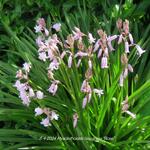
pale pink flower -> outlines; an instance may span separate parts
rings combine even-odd
[[[79,28],[75,27],[74,26],[75,31],[72,31],[74,35],[74,40],[82,40],[82,36],[85,36],[85,34],[81,32]]]
[[[102,53],[102,49],[100,48],[98,52],[98,57],[97,55],[98,58],[101,57]]]
[[[23,65],[23,68],[26,72],[30,73],[29,72],[31,68],[31,64],[30,63],[26,63],[26,61]]]
[[[16,73],[16,78],[22,78],[23,77],[23,73],[22,70],[18,70]]]
[[[28,88],[27,84],[19,82],[21,81],[19,80],[17,80],[13,86],[17,88],[18,91],[24,91],[28,89]]]
[[[133,72],[133,68],[129,63],[128,65],[128,70],[131,72]]]
[[[50,71],[57,70],[59,67],[59,63],[57,59],[54,59],[50,64],[48,68],[48,69],[52,70]]]
[[[102,69],[107,68],[108,68],[108,66],[107,57],[103,56],[101,60],[101,67]]]
[[[102,97],[100,96],[104,94],[104,91],[101,89],[93,89],[94,94],[95,93],[100,97]]]
[[[100,40],[96,40],[98,41],[95,43],[93,52],[96,52],[100,46],[99,44]]]
[[[38,58],[43,61],[46,61],[47,57],[46,52],[41,52],[40,51],[39,56]]]
[[[97,39],[93,38],[93,37],[91,33],[88,33],[89,42],[90,44],[95,43],[95,40]]]
[[[88,81],[86,80],[84,80],[81,87],[81,92],[87,93],[91,93],[91,88]]]
[[[108,41],[107,43],[110,50],[110,51],[114,51],[115,50],[112,45],[111,42],[112,41]]]
[[[119,84],[122,88],[123,86],[124,78],[122,73],[120,76],[120,79]]]
[[[49,34],[49,32],[45,27],[44,31],[46,36],[50,35]]]
[[[79,59],[77,63],[77,67],[79,67],[81,63],[81,60],[83,59]]]
[[[77,126],[78,118],[78,114],[76,112],[73,116],[73,127],[75,128]]]
[[[38,36],[36,40],[36,43],[39,47],[44,44],[43,42],[43,38],[40,36]]]
[[[54,55],[52,50],[50,49],[48,49],[48,58],[51,60],[53,60],[55,56]]]
[[[59,116],[58,114],[57,114],[53,111],[51,111],[51,115],[50,119],[52,120],[55,119],[53,120],[58,120]]]
[[[61,24],[59,23],[57,23],[55,24],[51,27],[57,31],[57,32],[60,31],[61,27]]]
[[[137,50],[137,55],[138,53],[139,57],[146,51],[142,49],[141,48],[139,45],[137,45],[135,46]]]
[[[131,44],[134,44],[133,38],[131,33],[129,33],[129,39]]]
[[[44,93],[40,91],[37,91],[36,94],[37,99],[43,99],[44,97]]]
[[[34,97],[35,95],[35,94],[32,88],[30,86],[29,91],[29,97]]]
[[[91,101],[92,93],[91,92],[87,94],[87,97],[88,103]]]
[[[124,111],[134,119],[136,118],[136,114],[133,113],[127,110],[128,111]]]
[[[125,53],[129,53],[129,44],[126,40],[125,45]]]
[[[37,24],[43,28],[45,28],[46,24],[44,18],[40,18],[37,20]]]
[[[66,55],[66,51],[63,51],[61,54],[60,58],[63,59],[65,56]]]
[[[88,101],[87,96],[85,96],[82,103],[82,108],[84,109]]]
[[[68,59],[68,68],[71,68],[72,64],[72,55],[71,53]]]
[[[107,43],[110,50],[111,51],[115,50],[114,49],[112,46],[111,41],[116,39],[118,36],[116,35],[112,35],[114,36],[109,36],[107,39]]]
[[[38,25],[37,24],[34,28],[36,33],[43,31],[42,30],[42,26]]]
[[[107,39],[107,41],[111,41],[116,39],[118,36],[119,35],[112,35],[114,36],[109,36]]]
[[[58,87],[59,80],[58,82],[58,80],[54,80],[48,90],[51,94],[52,92],[52,95],[55,95],[57,91]]]
[[[108,48],[106,47],[104,51],[104,56],[108,57]]]
[[[88,63],[88,65],[91,70],[92,68],[92,62],[89,58]]]
[[[39,122],[45,127],[51,126],[51,124],[48,117],[44,119],[41,120],[43,121]]]
[[[76,53],[74,57],[74,58],[79,57],[83,57],[88,56],[88,53],[80,51]]]
[[[35,116],[39,116],[39,115],[43,114],[43,110],[41,108],[37,107],[36,109],[35,107],[35,114],[36,112]]]
[[[20,91],[19,97],[21,98],[23,104],[29,106],[30,102],[31,102],[27,93],[25,92],[27,91]]]

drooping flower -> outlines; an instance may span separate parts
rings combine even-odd
[[[43,42],[43,38],[40,36],[38,36],[36,40],[36,43],[39,47],[43,45],[44,43]]]
[[[91,70],[92,68],[92,62],[89,58],[88,63],[88,65]]]
[[[125,53],[129,53],[129,44],[126,40],[125,45]]]
[[[37,99],[43,99],[44,97],[44,93],[41,91],[37,91],[36,94]]]
[[[28,74],[31,68],[31,64],[30,63],[26,63],[26,61],[23,65],[23,68]]]
[[[81,63],[81,60],[83,59],[79,59],[77,63],[77,67],[79,67]]]
[[[87,96],[85,96],[82,103],[82,108],[84,109],[88,101]]]
[[[108,41],[107,43],[110,50],[110,51],[114,51],[115,50],[112,45],[111,42],[112,41]]]
[[[31,102],[28,95],[26,91],[21,91],[19,95],[19,96],[21,99],[23,104],[27,106],[29,106],[30,102]]]
[[[39,55],[39,59],[43,61],[46,61],[47,57],[46,52],[40,52]]]
[[[57,70],[59,67],[59,63],[57,59],[54,59],[50,64],[48,68],[48,69],[52,70],[50,71]]]
[[[122,88],[123,87],[124,79],[124,77],[122,73],[120,76],[119,84]]]
[[[97,58],[98,56],[98,58],[101,57],[103,51],[101,50],[103,49],[99,49],[98,54]]]
[[[91,93],[91,88],[88,81],[85,79],[82,84],[81,88],[81,92],[87,93]]]
[[[55,119],[53,120],[58,120],[59,116],[59,115],[54,112],[56,111],[51,111],[51,115],[50,119],[52,120]]]
[[[45,27],[44,31],[46,36],[50,35],[49,34],[49,32]]]
[[[79,28],[75,27],[74,26],[75,31],[72,31],[74,35],[74,40],[78,40],[81,41],[82,40],[82,36],[85,36],[85,34],[81,32]]]
[[[35,109],[35,114],[36,112],[35,116],[39,116],[39,115],[43,114],[43,109],[42,109],[38,107],[36,108]]]
[[[90,44],[95,43],[95,40],[97,39],[93,38],[93,37],[91,33],[88,33],[89,42]]]
[[[118,36],[119,35],[115,35],[107,37],[107,41],[111,41],[116,39]]]
[[[44,18],[40,18],[37,20],[37,24],[43,28],[45,28],[46,24]]]
[[[75,129],[77,125],[78,119],[79,118],[77,113],[76,112],[73,116],[73,126]]]
[[[134,43],[134,41],[131,33],[129,33],[129,39],[131,44],[133,45]]]
[[[101,89],[93,89],[94,94],[95,93],[100,97],[102,97],[100,96],[104,94],[104,91]]]
[[[20,78],[19,79],[23,78],[23,73],[21,69],[19,70],[18,70],[16,74],[16,78]]]
[[[30,86],[29,91],[29,97],[34,97],[35,95],[35,94],[32,88]]]
[[[107,68],[108,68],[108,66],[107,57],[103,56],[101,60],[101,67],[102,69]]]
[[[93,52],[96,52],[100,46],[99,42],[101,41],[99,40],[98,39],[96,43],[95,43]]]
[[[93,92],[91,92],[87,94],[87,97],[88,103],[91,101],[92,93]]]
[[[133,72],[133,68],[129,63],[128,65],[128,70],[131,72]]]
[[[58,87],[59,80],[58,82],[58,80],[54,80],[48,90],[51,94],[52,92],[52,95],[55,95],[57,91]]]
[[[127,110],[128,111],[124,111],[134,119],[136,118],[136,114],[133,113]]]
[[[60,31],[61,27],[61,23],[57,23],[53,25],[52,28],[56,30],[57,32]]]
[[[137,55],[138,53],[139,57],[146,51],[144,50],[138,45],[135,46],[137,50]]]
[[[113,39],[114,40],[119,36],[115,35],[112,35],[114,36],[109,36],[107,39],[107,43],[110,50],[110,51],[114,51],[115,50],[112,45],[111,43]]]
[[[66,55],[66,51],[63,51],[61,54],[60,58],[63,59],[65,56]]]
[[[80,51],[78,52],[74,55],[74,58],[79,57],[83,57],[88,56],[88,53]]]
[[[68,59],[68,68],[71,68],[72,64],[72,58],[73,60],[72,55],[71,53]]]
[[[42,30],[42,26],[38,25],[37,24],[34,28],[36,33],[43,31]]]
[[[41,120],[43,121],[39,122],[45,127],[51,126],[51,124],[49,118],[48,117],[44,119]]]
[[[18,91],[24,91],[28,89],[28,88],[27,84],[19,82],[21,81],[19,80],[17,80],[14,85],[14,87],[16,87]]]

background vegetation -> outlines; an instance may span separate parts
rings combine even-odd
[[[79,149],[98,149],[150,149],[149,138],[150,140],[150,129],[148,128],[150,124],[150,98],[150,80],[150,63],[149,58],[150,52],[150,48],[149,44],[150,40],[149,33],[150,35],[150,16],[148,8],[150,7],[150,0],[137,1],[127,0],[123,1],[113,0],[68,0],[23,0],[0,0],[0,128],[0,149],[10,149],[14,150],[21,147],[26,147],[38,149]],[[113,142],[105,140],[101,140],[96,131],[92,130],[93,123],[90,125],[85,123],[75,130],[71,128],[72,122],[66,119],[65,123],[62,125],[54,124],[54,128],[46,128],[42,127],[34,116],[34,107],[38,104],[34,103],[28,108],[24,107],[17,95],[17,91],[12,86],[15,80],[15,75],[17,70],[17,66],[22,66],[22,63],[29,60],[35,64],[35,68],[41,65],[41,70],[35,69],[34,71],[43,77],[43,69],[41,61],[36,60],[37,54],[36,55],[37,48],[35,44],[35,35],[33,31],[36,21],[40,17],[44,17],[49,24],[57,22],[61,22],[63,26],[62,38],[69,33],[74,26],[79,26],[85,34],[89,31],[93,33],[99,28],[103,28],[108,34],[117,33],[115,26],[115,23],[118,18],[127,19],[130,21],[130,30],[132,31],[135,41],[139,43],[146,51],[140,60],[136,61],[131,57],[131,60],[135,67],[134,73],[129,78],[129,80],[133,81],[130,86],[130,95],[129,100],[134,99],[134,105],[132,106],[136,112],[138,112],[140,117],[135,121],[133,121],[130,127],[126,126],[130,119],[129,117],[124,120],[120,130],[117,125],[119,140]],[[42,136],[59,136],[63,137],[68,136],[91,136],[93,137],[97,136],[97,142],[81,141],[56,141],[36,140]],[[48,97],[52,100],[47,104],[51,107],[56,108],[62,113],[62,119],[68,113],[64,107],[58,107],[60,101],[62,97],[55,98],[53,97]],[[103,123],[103,128],[99,131],[103,137],[106,135],[111,137],[114,134],[105,129],[104,133],[101,131],[108,127],[106,119],[106,123]],[[85,116],[93,121],[90,113],[85,112]],[[108,122],[111,130],[112,128],[113,122]],[[43,85],[42,81],[38,81],[37,85]],[[115,113],[110,112],[114,118],[117,117]],[[71,104],[65,103],[65,105],[72,106]],[[84,122],[88,122],[89,120],[84,119]],[[92,129],[87,131],[86,129],[91,128]],[[120,99],[124,96],[121,94]],[[99,116],[99,123],[101,123],[100,118]],[[114,88],[111,88],[113,93]],[[138,126],[139,130],[135,128]]]

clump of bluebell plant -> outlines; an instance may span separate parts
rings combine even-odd
[[[42,61],[48,61],[49,65],[47,69],[47,73],[49,80],[50,78],[51,84],[47,89],[48,92],[54,96],[56,96],[59,85],[63,84],[59,79],[55,79],[55,71],[58,70],[62,62],[69,68],[71,69],[73,64],[74,60],[76,60],[76,67],[82,67],[82,61],[87,59],[87,66],[88,66],[84,75],[84,79],[81,85],[80,90],[84,95],[82,103],[82,108],[85,109],[86,105],[91,102],[91,98],[93,93],[98,94],[96,95],[100,97],[106,92],[99,87],[92,87],[90,84],[90,80],[93,76],[93,58],[99,59],[101,62],[100,66],[102,70],[111,67],[111,64],[109,64],[109,58],[110,60],[109,54],[116,50],[112,45],[112,41],[114,41],[118,44],[124,44],[124,51],[120,59],[122,66],[122,72],[120,76],[120,80],[119,83],[120,87],[124,87],[124,80],[128,75],[128,71],[133,73],[133,68],[131,64],[128,63],[128,55],[131,51],[131,47],[136,47],[137,53],[139,57],[145,52],[139,45],[135,44],[132,35],[129,31],[129,21],[125,19],[124,23],[120,18],[117,22],[117,27],[120,33],[119,35],[107,35],[106,32],[101,29],[97,31],[99,38],[97,39],[90,33],[87,35],[80,30],[79,28],[75,27],[71,34],[67,36],[65,41],[61,41],[57,33],[61,30],[61,24],[59,23],[52,25],[50,29],[47,28],[44,18],[37,19],[37,24],[34,29],[38,36],[36,41],[38,48],[38,58]],[[45,95],[43,91],[47,90],[43,89],[41,91],[34,89],[30,86],[29,79],[29,74],[32,64],[28,63],[24,63],[22,69],[18,70],[16,76],[17,80],[14,86],[16,87],[19,92],[19,96],[21,99],[23,104],[27,106],[31,103],[32,99],[43,99]],[[59,116],[55,111],[48,108],[44,108],[37,107],[35,110],[35,116],[46,115],[46,118],[42,119],[41,124],[46,127],[51,125],[51,120],[58,120]],[[122,102],[122,113],[126,113],[133,118],[137,116],[128,110],[129,106],[127,97],[126,100]],[[76,111],[73,115],[73,127],[76,128],[79,116]],[[87,48],[83,39],[88,39],[88,46]],[[52,29],[56,31],[56,33],[52,35]],[[64,58],[67,58],[67,64],[64,60]],[[74,52],[74,48],[78,49]],[[98,57],[93,57],[95,55]]]

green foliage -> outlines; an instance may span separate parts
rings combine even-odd
[[[145,25],[145,29],[141,28],[149,17],[146,11],[150,3],[146,0],[136,4],[130,0],[126,0],[123,5],[119,5],[119,1],[98,1],[96,0],[79,2],[74,0],[68,1],[47,1],[41,0],[34,2],[32,0],[22,1],[17,0],[13,1],[4,0],[0,2],[1,18],[4,21],[0,23],[0,30],[3,32],[0,36],[0,48],[7,53],[2,57],[3,61],[0,61],[0,121],[1,125],[0,134],[0,149],[13,150],[19,148],[40,149],[92,149],[144,149],[146,150],[150,148],[149,142],[150,136],[150,112],[149,108],[150,104],[150,78],[149,45],[150,39],[148,36],[150,32],[150,26]],[[95,75],[91,82],[97,87],[102,87],[105,92],[104,96],[100,99],[95,96],[92,97],[92,101],[85,110],[81,109],[83,96],[80,92],[80,87],[83,80],[80,75],[82,70],[73,69],[69,70],[64,64],[56,76],[64,83],[64,87],[60,88],[55,98],[46,92],[48,96],[41,101],[32,101],[30,107],[23,106],[16,90],[13,86],[15,79],[15,75],[18,68],[16,64],[20,66],[23,61],[32,62],[33,68],[31,73],[32,81],[32,86],[40,90],[47,89],[49,82],[48,78],[45,76],[47,64],[42,62],[37,59],[37,48],[35,42],[35,36],[32,31],[36,19],[41,16],[45,17],[49,15],[48,20],[49,24],[61,20],[63,23],[63,30],[60,34],[62,39],[71,31],[74,26],[80,27],[86,33],[89,31],[94,33],[99,28],[103,28],[110,34],[117,34],[115,27],[115,22],[118,17],[127,18],[132,21],[130,25],[135,39],[147,52],[143,55],[141,61],[131,52],[129,62],[134,65],[134,73],[130,75],[126,82],[126,86],[122,89],[118,86],[118,82],[121,70],[119,67],[121,65],[116,60],[120,59],[120,54],[111,55],[111,66],[110,70],[102,71],[99,66],[99,61],[95,61],[94,71]],[[60,121],[54,122],[52,127],[45,128],[39,124],[41,118],[34,117],[34,108],[40,105],[49,107],[58,111],[60,115]],[[137,114],[137,118],[133,120],[130,116],[121,114],[121,103],[127,94],[129,97],[130,109]],[[95,138],[95,141],[75,141],[71,140],[65,141],[57,140],[46,140],[42,138],[51,136],[70,137],[88,137]],[[80,116],[77,128],[74,129],[72,125],[72,116],[75,111],[78,111]],[[24,28],[28,28],[27,32],[23,32]],[[119,47],[118,51],[122,51],[122,47]],[[20,32],[22,36],[17,36]],[[25,18],[22,16],[30,16]]]

